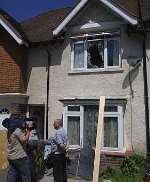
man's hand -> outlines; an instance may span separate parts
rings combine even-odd
[[[25,130],[25,134],[23,138],[23,142],[26,143],[27,143],[29,139],[30,133],[31,130],[27,129]]]

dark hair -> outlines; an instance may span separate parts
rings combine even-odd
[[[36,122],[37,120],[37,118],[35,117],[30,117],[25,119],[27,120],[25,121],[32,121]]]
[[[32,127],[34,129],[38,128],[37,127],[37,123],[36,125],[37,119],[34,117],[30,117],[25,119],[27,120],[25,121],[32,121],[33,122]]]

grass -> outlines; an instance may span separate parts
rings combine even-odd
[[[135,176],[126,176],[122,174],[121,170],[115,171],[113,175],[109,176],[106,178],[104,179],[109,179],[113,182],[143,182],[144,171],[145,170],[141,168],[140,172]],[[102,179],[104,178],[100,178],[100,182],[102,182]]]

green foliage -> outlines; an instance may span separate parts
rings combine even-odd
[[[136,154],[135,155],[129,156],[124,159],[120,169],[113,169],[109,167],[103,172],[99,180],[101,182],[103,182],[104,179],[111,180],[113,182],[142,182],[144,177],[144,157]]]
[[[149,179],[150,177],[150,156],[148,156],[145,160],[144,166],[144,170],[145,176],[144,177],[145,179]]]
[[[114,175],[115,171],[115,170],[109,167],[101,174],[101,175],[103,179],[108,179],[112,176]]]
[[[131,156],[125,157],[125,158],[121,166],[121,170],[124,175],[129,176],[134,176],[139,173],[141,166],[145,165],[144,164],[144,157],[136,154]]]
[[[137,175],[133,176],[126,176],[122,174],[121,170],[115,170],[114,174],[111,176],[107,176],[107,178],[101,177],[99,181],[99,182],[103,182],[103,179],[111,180],[111,182],[143,182],[143,180],[144,172],[142,168],[141,168],[139,173]]]

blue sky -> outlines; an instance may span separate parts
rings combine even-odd
[[[73,5],[76,0],[0,0],[0,8],[4,9],[7,12],[17,20],[20,21],[24,20],[39,14],[46,11],[50,9],[56,9],[62,7],[67,7]]]

